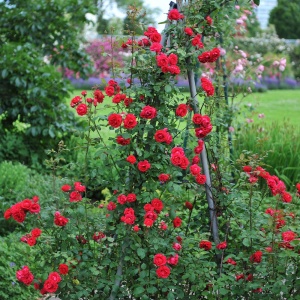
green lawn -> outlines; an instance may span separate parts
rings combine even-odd
[[[240,95],[235,102],[239,102],[243,105],[251,104],[255,109],[250,117],[255,121],[258,120],[258,114],[263,113],[265,116],[264,121],[268,123],[275,122],[280,122],[289,121],[294,125],[300,125],[300,90],[273,90],[263,93],[256,93],[250,94],[244,98]],[[112,111],[109,107],[104,107],[110,105],[110,98],[106,98],[102,106],[104,114],[108,113]],[[68,105],[70,101],[75,95],[80,95],[81,90],[75,90],[67,101]],[[88,91],[88,96],[92,98],[92,93]]]
[[[268,123],[275,122],[282,122],[287,121],[294,125],[300,125],[300,90],[273,90],[263,93],[254,93],[249,95],[242,100],[241,103],[246,105],[250,103],[256,108],[251,118],[255,121],[258,119],[258,114],[263,113],[265,116],[264,121]]]

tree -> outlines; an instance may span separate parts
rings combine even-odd
[[[269,21],[270,24],[274,24],[277,33],[280,38],[293,39],[300,39],[300,2],[297,0],[279,0],[277,6],[271,11]]]
[[[0,159],[17,159],[27,163],[33,163],[33,152],[37,157],[39,153],[41,161],[44,157],[44,149],[51,148],[62,138],[67,139],[79,124],[64,102],[70,88],[63,80],[61,74],[57,71],[58,67],[68,67],[75,71],[81,70],[81,74],[87,73],[88,60],[85,53],[79,48],[82,41],[80,34],[86,21],[85,15],[92,7],[92,0],[69,0],[63,1],[59,0],[47,1],[34,0],[30,1],[14,0],[0,2],[0,50],[0,113],[1,117],[0,132],[3,138],[0,143]],[[8,152],[6,140],[14,139],[20,142],[14,151]],[[20,130],[15,129],[16,120],[24,126]]]

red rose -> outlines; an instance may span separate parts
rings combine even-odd
[[[261,263],[262,257],[262,253],[263,255],[262,251],[256,251],[255,253],[250,256],[250,261],[252,262]]]
[[[60,226],[61,226],[61,227],[66,225],[68,223],[69,219],[68,219],[63,216],[58,212],[55,213],[54,221],[55,225]]]
[[[292,197],[290,193],[284,191],[284,192],[281,193],[281,197],[282,201],[286,203],[290,203],[292,201]]]
[[[25,210],[21,210],[17,211],[14,211],[12,214],[12,218],[16,221],[20,223],[24,222],[26,215],[24,211]]]
[[[25,199],[20,202],[20,207],[25,211],[29,211],[33,203],[32,202],[30,199]]]
[[[157,268],[156,273],[159,279],[160,278],[168,278],[170,274],[170,269],[166,266],[159,266],[161,267]]]
[[[214,95],[214,86],[212,84],[207,78],[203,77],[201,79],[201,84],[202,88],[206,93],[207,97],[212,96]]]
[[[170,179],[170,175],[168,174],[160,174],[158,177],[159,181],[164,182],[166,182]]]
[[[151,166],[151,164],[146,160],[142,161],[140,161],[137,166],[140,172],[145,172],[149,170]]]
[[[167,263],[167,259],[165,255],[159,253],[154,256],[153,263],[157,266],[162,266],[166,264]]]
[[[62,191],[65,192],[69,192],[71,190],[71,186],[66,184],[67,185],[63,185],[61,188]]]
[[[190,162],[189,161],[187,157],[183,156],[181,160],[181,162],[179,166],[180,168],[185,170],[185,168],[186,170]]]
[[[197,180],[195,181],[199,184],[205,184],[206,182],[206,175],[202,174],[198,174],[195,179]]]
[[[221,250],[226,249],[227,245],[226,241],[219,243],[216,247],[216,248]]]
[[[185,202],[185,207],[190,210],[194,209],[193,208],[193,204],[188,201]]]
[[[31,234],[32,236],[37,238],[38,237],[41,235],[42,231],[42,230],[38,228],[35,228],[31,230]]]
[[[209,126],[205,128],[201,127],[199,128],[195,128],[195,131],[196,137],[201,138],[203,138],[209,134],[212,130],[212,125],[210,124]]]
[[[97,232],[93,234],[93,240],[97,242],[101,241],[102,239],[106,237],[104,233],[102,232]]]
[[[53,281],[49,279],[48,279],[44,282],[44,286],[43,287],[45,291],[49,293],[52,293],[56,292],[57,288],[58,290],[58,286],[57,282]]]
[[[196,113],[195,115],[194,113],[192,120],[194,124],[200,125],[202,121],[202,115],[198,113]]]
[[[69,269],[67,265],[65,264],[60,264],[59,267],[59,271],[61,275],[65,275],[68,274]]]
[[[177,55],[172,53],[171,53],[168,58],[168,63],[171,65],[177,65],[178,59]]]
[[[162,47],[163,46],[159,43],[155,42],[150,46],[150,51],[157,52],[157,53],[161,51]]]
[[[150,37],[152,34],[157,33],[157,29],[153,27],[149,26],[147,30],[147,31],[144,32],[144,35],[148,37]]]
[[[194,34],[192,29],[188,27],[187,26],[184,30],[184,31],[187,35],[192,36]]]
[[[207,24],[211,26],[213,21],[211,17],[209,16],[208,16],[204,19],[206,20]]]
[[[182,222],[182,221],[178,216],[174,218],[173,223],[174,228],[180,227]]]
[[[180,251],[182,248],[182,246],[178,243],[173,243],[172,248],[176,251]]]
[[[292,231],[285,231],[287,232],[282,232],[282,238],[284,242],[289,242],[293,241],[296,237],[297,236],[296,233],[295,233]]]
[[[124,120],[124,127],[127,129],[133,129],[137,124],[136,117],[132,114],[127,114]]]
[[[107,206],[107,210],[108,210],[112,211],[116,209],[116,204],[113,202],[109,202]]]
[[[110,86],[105,87],[105,93],[109,96],[111,97],[112,96],[115,94],[115,89],[112,85],[108,85]]]
[[[199,248],[202,249],[206,250],[207,251],[211,250],[212,246],[212,243],[211,242],[206,240],[202,240],[199,244]]]
[[[82,103],[78,105],[76,109],[78,115],[82,116],[87,114],[87,109],[88,111],[87,105],[83,103]]]
[[[187,115],[188,111],[188,106],[185,104],[179,104],[176,110],[176,115],[180,117],[183,117]]]
[[[148,218],[147,218],[145,219],[144,220],[144,226],[149,227],[151,227],[153,225],[154,221],[152,219]]]
[[[98,89],[94,91],[94,99],[95,99],[97,103],[102,103],[104,99],[104,97],[103,93],[99,90]]]
[[[128,97],[127,96],[124,100],[124,104],[127,108],[133,101],[133,99]]]
[[[32,203],[32,204],[29,210],[30,213],[39,213],[40,211],[40,205],[37,203]]]
[[[113,97],[112,102],[117,104],[121,102],[122,100],[121,94],[117,94]]]
[[[119,204],[124,205],[127,201],[127,199],[126,195],[122,194],[118,196],[117,199],[117,200]]]
[[[135,194],[133,193],[129,194],[128,194],[126,199],[127,201],[127,202],[131,203],[136,201],[136,199],[137,199]]]
[[[209,62],[215,62],[220,56],[220,49],[218,48],[213,48],[210,52],[210,57]]]
[[[154,198],[151,202],[151,204],[158,213],[161,212],[164,206],[163,203],[160,199],[156,198]]]
[[[232,258],[228,258],[226,262],[227,263],[232,265],[236,265],[236,260],[235,262]]]
[[[156,58],[157,66],[161,67],[169,65],[168,64],[168,58],[166,54],[162,53],[156,56]]]
[[[180,74],[180,68],[178,66],[174,65],[170,65],[168,68],[168,71],[172,74],[176,75]]]
[[[130,164],[134,164],[136,161],[136,159],[134,155],[129,155],[126,159],[126,161],[130,163]]]
[[[160,43],[161,39],[161,34],[157,32],[152,33],[150,36],[149,35],[151,41],[154,43]]]
[[[82,99],[80,96],[75,96],[71,101],[70,105],[72,108],[76,106],[77,104],[81,103]]]
[[[112,114],[108,117],[108,121],[109,125],[115,128],[121,127],[120,126],[122,123],[122,116],[118,114],[112,113],[114,114]]]
[[[197,164],[201,161],[200,160],[199,156],[194,156],[192,160],[192,164]]]
[[[154,136],[154,140],[155,138],[156,142],[160,142],[161,143],[165,142],[167,138],[167,134],[168,134],[166,130],[157,130]]]
[[[158,216],[157,215],[154,211],[155,210],[150,210],[148,211],[147,211],[144,217],[146,219],[150,219],[154,221],[156,220]]]
[[[133,227],[133,231],[138,232],[140,229],[138,225],[136,225]]]
[[[250,166],[243,166],[243,171],[247,173],[250,173],[252,171],[252,167]]]
[[[4,213],[4,217],[6,220],[10,218],[12,214],[11,211],[10,207],[9,209],[7,209]]]
[[[238,281],[244,278],[244,274],[240,274],[236,275],[236,281]]]
[[[60,277],[59,273],[55,272],[51,272],[48,277],[48,279],[54,282],[59,283],[61,280],[61,275]]]
[[[204,63],[208,62],[209,60],[210,62],[210,57],[211,53],[208,51],[206,52],[204,52],[200,55],[198,57],[199,62]]]
[[[153,211],[154,209],[154,207],[149,203],[148,203],[144,205],[144,209],[146,212],[149,211]]]
[[[69,197],[69,201],[72,202],[78,202],[82,200],[82,198],[81,194],[77,191],[74,191],[70,193]]]
[[[177,9],[173,9],[169,11],[168,15],[168,19],[171,20],[177,20],[182,19],[185,17],[182,14],[181,15]]]
[[[147,119],[152,119],[156,117],[157,116],[157,112],[155,108],[150,106],[144,106],[140,114],[141,117]]]
[[[22,266],[24,267],[20,270],[16,271],[16,276],[17,280],[25,284],[26,285],[30,285],[34,279],[34,277],[30,270],[28,266]]]
[[[124,146],[129,145],[131,140],[130,138],[126,139],[125,140],[122,136],[119,136],[116,138],[116,142],[121,145]]]
[[[28,240],[26,241],[29,246],[34,246],[36,243],[36,238],[32,236],[30,236],[26,239]]]
[[[194,176],[198,175],[201,171],[201,169],[198,165],[194,164],[190,166],[190,171],[193,176]]]

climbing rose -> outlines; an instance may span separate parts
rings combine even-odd
[[[151,204],[155,210],[155,211],[159,213],[160,212],[161,212],[164,206],[162,201],[160,199],[156,198],[154,198],[153,200],[152,198]]]
[[[104,97],[103,93],[99,90],[98,89],[94,91],[94,97],[97,103],[102,103],[104,99]]]
[[[200,240],[199,247],[201,249],[203,249],[207,251],[211,250],[212,246],[212,243],[211,242],[206,240],[202,240],[201,242]]]
[[[139,170],[139,171],[144,172],[148,171],[150,169],[151,165],[147,160],[143,160],[145,161],[140,161],[137,166]]]
[[[124,146],[130,144],[131,139],[130,138],[126,139],[125,140],[122,136],[119,136],[116,138],[116,142],[121,145]]]
[[[144,106],[140,114],[141,117],[147,119],[152,119],[156,117],[157,113],[156,109],[154,107],[148,106]]]
[[[173,222],[173,226],[176,228],[181,226],[182,221],[178,216],[174,218]]]
[[[68,274],[69,269],[67,265],[65,264],[60,264],[59,267],[59,271],[61,275],[65,275]]]
[[[16,271],[16,276],[17,280],[18,280],[26,285],[30,285],[34,279],[34,277],[30,270],[28,266],[22,266],[24,267],[20,270]]]
[[[56,212],[54,216],[54,221],[55,225],[63,227],[64,226],[68,223],[69,219],[68,219],[60,214],[59,212]]]
[[[190,210],[194,209],[193,208],[193,204],[188,201],[185,202],[185,207]]]
[[[115,90],[113,86],[109,85],[110,86],[105,87],[105,94],[106,92],[107,96],[111,96],[110,97],[114,95],[115,94]]]
[[[172,254],[167,260],[167,263],[171,265],[176,265],[178,264],[179,256],[177,253],[173,256]]]
[[[136,117],[132,114],[127,114],[124,120],[124,127],[127,129],[133,129],[137,124]]]
[[[133,193],[129,194],[128,194],[126,198],[127,202],[131,203],[136,201],[136,199],[137,199],[135,194]]]
[[[164,182],[166,182],[170,179],[170,175],[168,174],[160,174],[158,177],[159,181]]]
[[[70,105],[72,108],[76,106],[77,104],[81,103],[82,99],[80,96],[75,96],[71,101]]]
[[[130,164],[134,164],[136,161],[136,159],[134,155],[129,155],[126,159],[126,161],[130,163]]]
[[[87,114],[87,105],[83,103],[82,103],[78,105],[76,109],[78,115],[83,116]]]
[[[205,184],[206,182],[206,175],[202,174],[198,174],[197,176],[196,174],[196,182],[199,184]]]
[[[188,111],[188,105],[184,104],[179,104],[176,110],[176,115],[180,117],[183,117],[187,115]]]
[[[214,94],[214,87],[211,82],[211,81],[204,77],[201,78],[201,83],[202,89],[206,92],[206,96],[213,96]]]
[[[260,263],[262,259],[262,253],[263,255],[262,251],[256,251],[255,253],[250,256],[250,261],[253,262]]]
[[[61,188],[61,189],[63,192],[67,192],[71,190],[71,186],[66,184],[67,185],[63,185]]]
[[[168,278],[169,274],[170,276],[170,271],[169,267],[165,266],[159,266],[161,267],[157,268],[156,273],[159,278]]]
[[[173,246],[172,246],[175,251],[179,251],[183,248],[182,247],[179,243],[173,243]]]
[[[171,20],[177,20],[182,19],[185,17],[182,14],[181,15],[177,9],[173,9],[169,11],[168,15],[168,19]]]
[[[228,258],[226,262],[227,263],[232,265],[236,265],[236,260],[235,262],[232,258]]]
[[[287,232],[282,232],[282,238],[284,242],[289,242],[293,241],[296,237],[296,233],[292,231],[285,231]]]
[[[208,15],[205,19],[207,23],[207,24],[211,26],[213,22],[212,18],[209,16]]]
[[[122,123],[122,116],[120,114],[116,114],[115,113],[111,114],[108,118],[108,121],[109,125],[115,128],[121,127],[120,126]]]
[[[112,211],[116,209],[116,204],[113,202],[109,202],[107,206],[107,210],[108,210]]]
[[[188,27],[187,26],[184,30],[184,31],[187,35],[192,36],[194,34],[192,29]]]
[[[219,243],[216,247],[216,248],[221,250],[226,249],[227,245],[226,241]]]
[[[36,238],[40,236],[42,232],[42,230],[38,228],[35,228],[31,230],[31,235]]]
[[[161,51],[162,47],[163,46],[159,43],[155,42],[150,46],[150,51],[157,52],[157,53]]]
[[[153,263],[157,266],[162,266],[166,264],[167,263],[167,259],[165,255],[159,253],[154,256]]]

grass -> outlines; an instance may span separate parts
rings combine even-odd
[[[296,126],[300,126],[300,90],[271,90],[264,93],[254,93],[249,95],[241,100],[241,95],[238,99],[241,103],[246,105],[250,103],[255,109],[252,114],[251,118],[255,121],[258,119],[258,114],[263,113],[265,116],[264,121],[269,124],[273,122],[277,122],[282,123],[287,122]]]

